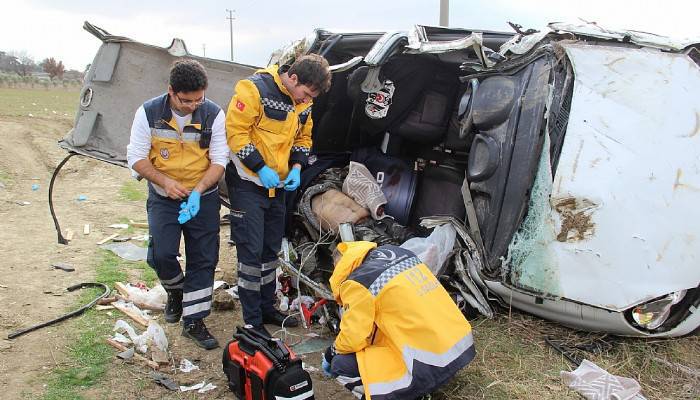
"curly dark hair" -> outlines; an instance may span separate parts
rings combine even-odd
[[[178,60],[173,63],[170,72],[169,83],[175,93],[182,92],[190,92],[207,89],[208,84],[208,80],[206,72],[203,66],[197,61],[190,59],[184,59],[182,60]]]
[[[331,83],[331,74],[327,60],[322,56],[315,54],[309,54],[298,58],[287,71],[288,75],[296,74],[298,79],[298,83],[320,91],[322,93],[326,93],[330,89]]]

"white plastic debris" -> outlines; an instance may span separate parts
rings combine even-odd
[[[425,238],[412,238],[403,243],[400,247],[408,250],[412,252],[437,276],[440,272],[447,258],[452,251],[456,237],[456,231],[451,224],[445,224],[435,228],[431,234]]]
[[[225,290],[225,292],[229,293],[234,299],[239,299],[238,290],[238,289],[237,285]]]
[[[191,386],[180,386],[180,391],[185,392],[195,390],[199,393],[204,393],[214,389],[216,389],[217,386],[216,386],[211,383],[207,383],[203,381],[199,383]]]
[[[204,393],[214,389],[216,389],[217,386],[216,386],[211,383],[207,383],[204,387],[201,388],[196,392],[200,393]]]
[[[129,295],[129,299],[132,301],[147,305],[156,308],[164,308],[167,300],[167,294],[165,290],[160,284],[150,289],[146,289],[129,284],[125,285]]]
[[[188,373],[195,370],[199,370],[200,368],[199,367],[188,360],[183,358],[180,363],[179,369],[181,372]]]
[[[205,385],[205,381],[203,381],[199,383],[194,385],[188,386],[180,386],[180,391],[185,392],[194,390],[198,390],[204,387]]]
[[[227,285],[227,282],[220,280],[216,280],[214,283],[213,287],[213,291],[215,291],[221,287]]]
[[[132,343],[131,339],[128,338],[122,334],[118,332],[117,332],[113,338],[113,340],[117,341],[117,342],[125,344],[129,344]]]
[[[130,324],[123,320],[117,320],[113,329],[115,331],[118,333],[125,333],[128,335],[136,350],[141,353],[146,353],[148,348],[148,343],[147,337],[145,333],[139,335],[135,330]]]
[[[168,347],[168,340],[162,327],[155,321],[151,320],[148,325],[147,331],[145,333],[148,343],[153,345],[163,352],[167,353]]]
[[[580,366],[572,372],[565,371],[561,371],[560,375],[566,384],[585,398],[591,400],[605,399],[618,400],[629,400],[637,398],[641,390],[639,383],[634,379],[623,377],[613,375],[588,360],[583,360]]]
[[[112,224],[108,226],[109,228],[120,229],[126,229],[130,226],[127,224],[123,223],[119,223],[117,224]]]
[[[293,311],[295,310],[299,310],[299,303],[305,304],[307,307],[312,305],[313,303],[314,305],[314,300],[312,297],[308,296],[299,296],[301,297],[294,298],[290,306],[289,305],[289,310]]]

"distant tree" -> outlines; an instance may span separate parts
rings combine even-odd
[[[61,60],[57,62],[53,57],[49,57],[51,58],[44,59],[40,65],[43,69],[44,72],[48,73],[51,79],[55,78],[62,79],[65,72],[65,68]]]
[[[19,60],[16,57],[5,52],[0,51],[0,71],[7,72],[12,72],[12,73],[16,72],[17,68],[19,64]]]
[[[35,62],[33,58],[26,53],[28,52],[24,51],[13,51],[8,54],[13,57],[17,60],[17,64],[15,66],[14,72],[21,76],[26,76],[30,75],[37,67]]]

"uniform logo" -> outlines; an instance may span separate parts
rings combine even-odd
[[[165,160],[169,159],[169,152],[167,148],[161,148],[160,150],[160,154],[163,159]]]
[[[304,381],[295,385],[290,386],[289,389],[290,392],[293,392],[308,385],[308,381],[306,380],[304,380]]]
[[[375,259],[378,260],[387,261],[391,261],[395,260],[397,256],[396,255],[392,250],[384,249],[377,249],[372,252]]]
[[[236,105],[235,105],[238,110],[243,111],[244,111],[245,107],[245,104],[239,100],[237,100]]]

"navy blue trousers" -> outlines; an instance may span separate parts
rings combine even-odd
[[[220,202],[217,189],[200,198],[200,210],[194,218],[182,225],[177,220],[182,202],[158,195],[149,184],[149,195],[147,201],[147,210],[150,235],[147,262],[156,272],[165,290],[183,289],[183,320],[201,319],[210,314],[214,273],[219,257]],[[179,253],[181,236],[184,236],[186,265],[184,274],[176,257]]]
[[[262,325],[263,315],[275,312],[276,269],[279,265],[278,257],[284,232],[285,216],[285,189],[276,189],[274,197],[269,197],[267,189],[239,177],[233,164],[229,163],[226,169],[226,178],[231,206],[231,232],[237,251],[238,292],[240,299],[245,323],[255,326]]]

